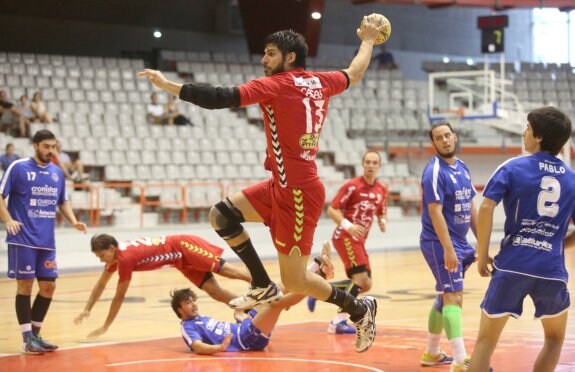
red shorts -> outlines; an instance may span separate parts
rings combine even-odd
[[[325,189],[319,181],[316,186],[303,189],[279,187],[272,178],[241,190],[244,195],[262,218],[265,224],[269,227],[273,242],[277,250],[281,253],[288,255],[296,254],[302,256],[309,256],[312,250],[314,233],[319,219],[322,213],[325,200]]]
[[[224,250],[196,236],[190,236],[182,235],[180,240],[177,242],[179,251],[183,254],[182,260],[175,267],[188,279],[195,285],[200,288],[203,283],[213,275],[210,273],[216,273],[220,271],[221,267],[220,257]]]
[[[366,250],[364,241],[357,241],[350,237],[346,236],[339,239],[332,239],[333,245],[344,264],[347,276],[350,278],[354,274],[362,272],[371,272],[369,257]]]

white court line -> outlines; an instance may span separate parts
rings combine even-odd
[[[246,360],[254,360],[259,361],[263,360],[274,361],[284,361],[304,363],[332,364],[352,367],[356,367],[358,368],[376,372],[384,372],[383,370],[373,367],[352,363],[334,361],[324,360],[303,359],[291,358],[268,358],[246,357],[218,357],[216,358],[194,358],[192,362],[196,363],[202,361],[211,361],[216,360],[220,361],[225,360],[237,360],[241,361]],[[161,363],[179,361],[190,361],[193,359],[187,358],[178,358],[174,359],[165,359],[145,360],[108,364],[105,367],[114,367],[125,366],[148,363]]]

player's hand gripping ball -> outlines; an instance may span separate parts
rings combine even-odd
[[[374,45],[378,45],[383,43],[387,41],[391,34],[391,25],[388,19],[384,15],[373,13],[366,17],[375,23],[378,26],[383,26],[377,38],[374,43]],[[362,28],[364,24],[363,19],[359,28]]]

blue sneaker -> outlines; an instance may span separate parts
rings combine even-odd
[[[334,324],[331,320],[328,326],[327,332],[331,334],[356,334],[356,330],[355,326],[354,326],[347,324],[347,320],[343,320],[339,322]]]
[[[52,344],[46,341],[39,336],[36,336],[36,339],[40,346],[46,350],[48,352],[54,351],[58,349],[58,345]]]
[[[22,354],[31,355],[42,355],[44,354],[48,351],[42,347],[39,342],[37,338],[33,336],[31,336],[27,338],[26,342],[22,344],[21,352]]]
[[[307,305],[308,309],[310,312],[314,312],[316,304],[317,299],[313,297],[309,296],[308,295],[307,301]]]

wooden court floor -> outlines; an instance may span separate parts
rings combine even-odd
[[[101,300],[94,308],[90,317],[80,326],[73,325],[73,319],[82,309],[100,273],[65,274],[58,280],[55,298],[46,320],[42,336],[61,346],[60,350],[43,356],[25,356],[18,354],[21,338],[14,310],[15,282],[0,279],[0,371],[127,371],[131,370],[146,371],[173,370],[192,371],[395,371],[448,371],[449,367],[419,367],[419,359],[425,346],[427,317],[434,295],[432,277],[419,251],[402,251],[372,255],[374,287],[371,293],[379,299],[376,342],[368,352],[359,354],[353,350],[354,335],[327,335],[326,326],[336,309],[330,304],[318,303],[314,314],[308,311],[305,301],[284,312],[272,336],[272,340],[265,352],[221,353],[211,356],[198,356],[188,351],[179,334],[179,322],[169,305],[169,293],[171,289],[190,286],[175,269],[168,268],[152,272],[135,273],[127,300],[109,331],[96,340],[86,340],[86,334],[103,324],[115,288],[115,279],[110,283]],[[492,361],[495,371],[529,371],[541,346],[543,335],[540,322],[533,320],[533,307],[529,300],[525,302],[523,319],[509,321]],[[489,280],[479,277],[473,265],[466,278],[463,315],[467,352],[472,352],[480,315],[479,305]],[[575,371],[575,323],[570,319],[565,345],[557,371]],[[217,303],[199,291],[200,313],[232,322],[232,312],[225,305]],[[245,283],[221,278],[220,284],[241,294],[246,288]],[[266,266],[274,279],[279,277],[276,262],[267,262]],[[569,250],[565,258],[572,273],[575,252]],[[336,257],[336,279],[344,279],[343,268]],[[449,344],[443,339],[442,348],[449,351]]]

